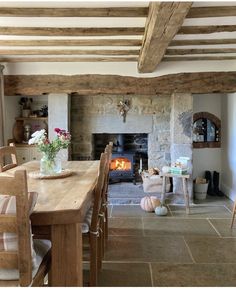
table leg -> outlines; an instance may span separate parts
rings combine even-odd
[[[52,241],[52,261],[51,278],[52,286],[70,287],[77,286],[83,286],[83,270],[82,257],[83,253],[82,240],[82,233],[80,224],[64,224],[60,225],[53,225],[51,233]]]
[[[182,178],[183,187],[183,191],[185,200],[186,208],[186,213],[188,214],[190,213],[189,204],[189,196],[187,188],[187,180],[186,178]]]
[[[166,178],[167,177],[163,176],[162,190],[161,199],[161,204],[165,204],[165,200],[166,186]]]

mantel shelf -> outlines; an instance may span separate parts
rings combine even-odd
[[[21,148],[26,147],[36,147],[36,145],[30,145],[27,143],[15,143],[15,146],[18,147],[23,147]]]
[[[37,120],[35,121],[39,120],[46,121],[49,119],[46,117],[16,117],[15,120],[17,121],[21,120],[20,121],[30,120],[31,121]]]

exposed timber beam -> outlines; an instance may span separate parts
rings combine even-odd
[[[187,18],[199,18],[218,17],[223,17],[236,16],[236,6],[213,6],[211,7],[192,7],[186,17]]]
[[[67,39],[65,40],[0,40],[0,46],[141,46],[142,42],[141,40],[135,39],[86,39],[75,40]]]
[[[216,25],[214,26],[182,26],[178,32],[178,34],[208,34],[220,32],[235,32],[236,30],[236,25]]]
[[[182,25],[186,15],[188,12],[193,2],[151,2],[149,6],[149,10],[148,17],[146,22],[145,31],[143,39],[143,43],[141,49],[138,64],[138,68],[139,72],[144,73],[153,72],[162,59],[169,44],[178,31]]]
[[[10,57],[0,57],[0,63],[8,63],[27,62],[137,62],[138,58],[139,57]]]
[[[2,7],[0,10],[0,17],[146,17],[148,12],[148,7],[122,7],[100,8],[95,8],[97,7],[91,8],[22,8]]]
[[[214,61],[231,60],[235,60],[236,58],[236,56],[189,56],[187,57],[165,57],[164,56],[163,61]]]
[[[166,51],[166,55],[182,55],[199,54],[219,54],[232,53],[236,53],[236,48],[206,48],[202,49],[196,48],[198,49],[167,49]]]
[[[11,96],[16,94],[29,95],[38,95],[44,93],[70,93],[77,92],[86,95],[111,94],[136,94],[143,95],[170,94],[174,92],[186,93],[219,93],[236,92],[236,72],[198,72],[196,73],[183,73],[167,75],[151,78],[146,78],[111,75],[97,75],[93,74],[87,75],[5,75],[4,79],[5,95]]]
[[[0,27],[0,35],[10,35],[33,36],[103,36],[136,35],[141,35],[145,32],[143,27],[121,27],[99,28],[66,28],[38,27]]]
[[[136,55],[140,54],[138,49],[134,50],[124,49],[126,50],[110,50],[112,49],[106,50],[94,50],[88,49],[84,50],[80,49],[62,49],[64,50],[58,49],[26,49],[28,50],[22,49],[11,49],[3,50],[5,49],[0,49],[0,55]]]
[[[236,39],[231,38],[229,39],[203,39],[185,40],[174,40],[168,45],[171,46],[183,46],[200,45],[210,45],[227,44],[236,44]]]

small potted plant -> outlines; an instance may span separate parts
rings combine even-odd
[[[31,112],[31,104],[33,101],[33,99],[31,98],[25,97],[21,97],[21,98],[19,102],[20,106],[21,104],[22,110],[22,117],[29,117],[29,116]]]

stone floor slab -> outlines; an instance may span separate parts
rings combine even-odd
[[[169,205],[169,207],[174,217],[193,218],[231,218],[231,213],[226,207],[222,205],[218,206],[196,205],[190,207],[190,213],[188,216],[186,213],[185,206]]]
[[[143,235],[143,230],[142,219],[140,218],[110,218],[109,221],[109,235]]]
[[[154,217],[156,216],[155,213],[151,212],[146,212],[141,209],[140,205],[114,205],[112,209],[112,211],[111,216],[114,217],[148,217]]]
[[[216,287],[232,286],[236,286],[236,264],[153,264],[152,262],[151,266],[154,286],[177,287],[211,287],[218,286]]]
[[[196,263],[236,263],[236,238],[230,238],[198,237],[185,237],[186,242],[189,248]]]
[[[116,206],[114,205],[112,209],[111,217],[150,217],[155,218],[158,216],[153,212],[145,212],[145,211],[141,209],[140,205],[116,205]],[[168,212],[169,217],[170,216],[170,212]]]
[[[149,218],[143,218],[144,230],[144,235],[154,235],[159,236],[163,235],[172,236],[218,236],[216,232],[206,219],[188,219],[168,217],[155,218],[157,219]]]
[[[108,243],[108,248],[105,254],[105,260],[112,261],[128,261],[159,262],[168,262],[191,263],[192,261],[190,255],[183,238],[175,236],[171,238],[167,236],[152,237],[130,236],[109,236]]]
[[[236,220],[233,227],[231,230],[231,219],[209,219],[209,220],[222,237],[236,237]]]
[[[98,285],[104,287],[108,287],[106,286],[113,287],[148,287],[152,286],[151,280],[151,276],[149,266],[149,264],[145,263],[109,263],[103,262],[103,269],[99,275]]]

